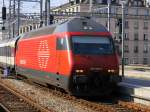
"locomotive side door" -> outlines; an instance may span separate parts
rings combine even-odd
[[[65,74],[66,64],[64,63],[67,63],[67,51],[66,38],[64,37],[61,37],[57,38],[56,42],[57,40],[57,47],[56,45],[57,53],[57,61],[58,59],[57,64],[57,70],[58,74],[62,74],[61,75]]]
[[[60,49],[61,45],[61,39],[62,38],[58,37],[56,39],[56,58],[57,56],[56,61],[56,76],[57,74],[56,79],[57,84],[55,85],[59,86],[62,84],[59,82],[60,78],[60,71],[61,57],[61,53]]]
[[[68,87],[68,80],[70,76],[69,77],[70,73],[70,67],[68,59],[69,61],[69,53],[67,52],[69,52],[68,48],[69,50],[67,42],[67,37],[65,36],[61,36],[63,37],[59,37],[56,39],[57,43],[56,41],[57,45],[56,47],[57,53],[57,79],[59,84],[61,85],[58,85],[63,87],[61,88],[65,88],[67,91]]]

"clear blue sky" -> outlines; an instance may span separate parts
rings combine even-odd
[[[21,10],[22,8],[21,12],[27,12],[27,13],[31,12],[35,12],[39,11],[39,9],[40,5],[37,3],[36,3],[22,2],[21,8],[22,6]],[[57,6],[65,3],[69,1],[70,0],[50,0],[51,2],[51,6]],[[5,1],[6,8],[7,6],[8,8],[9,3],[8,5],[9,0],[5,0],[4,1]],[[1,0],[0,1],[0,14],[1,12],[1,8],[2,6],[3,0]]]

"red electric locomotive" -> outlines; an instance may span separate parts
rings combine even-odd
[[[90,96],[97,95],[104,95],[111,92],[113,85],[115,85],[120,81],[119,72],[119,64],[116,51],[115,50],[113,40],[111,35],[105,27],[88,18],[80,17],[78,18],[73,18],[64,22],[59,24],[41,28],[37,30],[26,33],[23,37],[19,39],[16,45],[15,66],[16,73],[24,76],[41,82],[47,84],[53,85],[63,89],[68,92],[75,95],[86,95]]]

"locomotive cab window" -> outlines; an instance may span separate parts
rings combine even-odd
[[[60,50],[66,50],[70,48],[67,48],[67,38],[66,37],[64,38],[57,38],[57,48],[55,49]]]
[[[72,39],[73,50],[74,54],[92,55],[106,55],[113,54],[114,52],[113,40],[112,39],[108,37],[94,36],[73,36]]]

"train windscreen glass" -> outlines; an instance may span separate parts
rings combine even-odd
[[[93,55],[106,55],[113,54],[114,50],[112,39],[106,37],[94,36],[72,36],[72,45],[74,54],[78,54]]]

